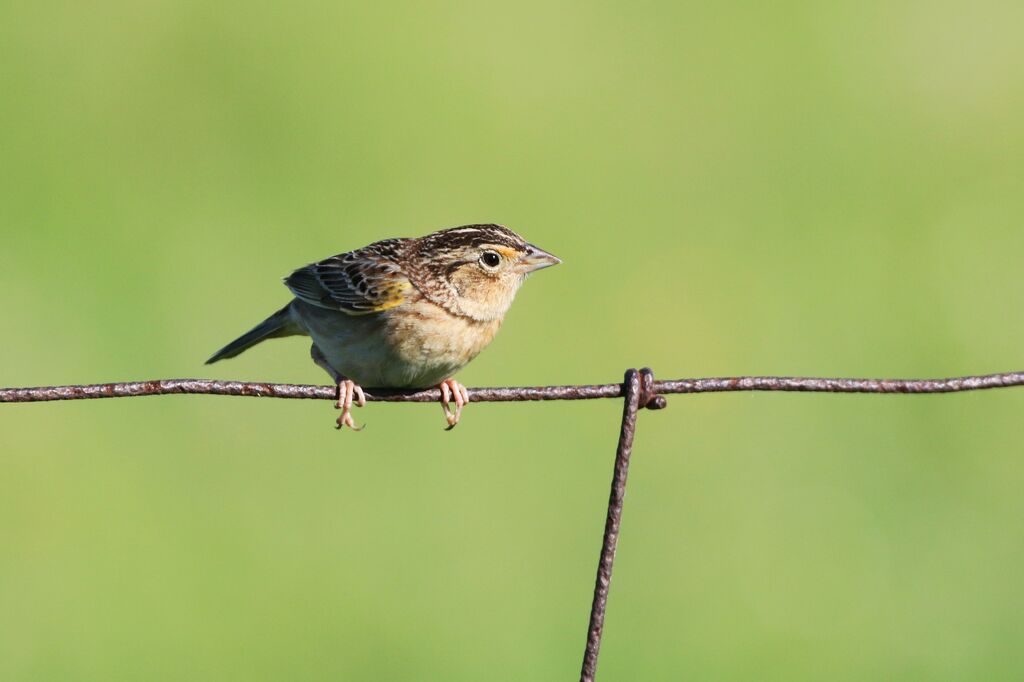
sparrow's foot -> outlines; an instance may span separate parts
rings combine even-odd
[[[363,429],[365,425],[357,427],[353,419],[351,411],[354,398],[356,406],[363,407],[365,404],[365,396],[361,387],[351,380],[343,379],[338,382],[338,400],[336,404],[336,408],[342,410],[342,414],[337,418],[337,429],[342,429],[345,425],[355,431],[359,431]]]
[[[459,421],[462,409],[469,401],[469,395],[465,386],[453,379],[448,379],[439,384],[439,388],[441,392],[441,404],[448,426],[445,430],[450,430],[456,426]],[[455,405],[455,409],[454,414],[450,408],[450,402],[454,399]]]

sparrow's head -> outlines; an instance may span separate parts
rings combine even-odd
[[[560,263],[560,259],[527,242],[514,232],[500,225],[483,224],[465,226],[439,231],[415,240],[410,259],[412,280],[428,298],[454,313],[479,320],[501,319],[509,308],[519,287],[531,272]]]

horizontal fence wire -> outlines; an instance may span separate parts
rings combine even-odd
[[[655,408],[664,405],[660,394],[688,394],[745,391],[817,392],[826,393],[927,394],[959,392],[1024,385],[1024,371],[935,379],[873,379],[761,376],[698,378],[654,381],[648,403],[640,407]],[[298,399],[337,399],[337,387],[331,386],[195,379],[168,379],[132,382],[17,388],[0,388],[0,403],[15,403],[180,394],[199,394]],[[625,397],[627,387],[622,383],[591,385],[571,385],[532,387],[485,387],[468,389],[471,402],[491,402],[599,399]],[[440,389],[405,391],[371,388],[366,390],[366,401],[426,403],[440,401]]]

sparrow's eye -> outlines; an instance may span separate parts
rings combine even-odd
[[[497,253],[493,251],[485,251],[481,256],[480,260],[483,265],[488,268],[495,268],[501,263],[501,256]]]

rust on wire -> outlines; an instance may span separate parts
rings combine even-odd
[[[935,379],[859,379],[761,376],[685,379],[656,381],[650,368],[639,371],[629,369],[622,384],[474,388],[468,390],[472,402],[538,401],[543,400],[581,400],[624,397],[623,413],[595,586],[581,675],[581,682],[593,682],[602,638],[607,601],[620,526],[629,464],[639,409],[663,409],[668,404],[662,394],[686,394],[752,391],[894,394],[936,394],[1008,387],[1024,385],[1024,372],[1017,372]],[[330,386],[193,379],[171,379],[150,381],[20,388],[0,388],[0,403],[18,403],[179,394],[200,394],[279,398],[335,400],[338,388]],[[427,403],[440,400],[439,389],[412,391],[367,389],[367,401]]]
[[[606,518],[590,616],[587,637],[580,678],[581,682],[594,682],[602,637],[607,603],[620,528],[630,460],[639,408],[660,409],[666,406],[664,399],[654,393],[653,373],[648,367],[638,372],[634,369],[627,370],[624,381],[625,397]]]
[[[893,393],[926,394],[957,392],[1024,385],[1024,372],[1007,372],[996,374],[935,379],[859,379],[761,376],[683,379],[651,382],[645,407],[657,410],[665,404],[662,394],[686,394],[743,391],[821,392],[826,393]],[[193,379],[170,379],[133,382],[17,388],[0,388],[0,402],[15,403],[180,394],[198,394],[303,399],[336,400],[337,389],[333,386]],[[474,402],[581,400],[624,397],[626,392],[625,384],[603,384],[532,387],[494,387],[469,389],[470,400]],[[425,403],[439,401],[440,390],[400,391],[381,389],[367,389],[367,401]]]

